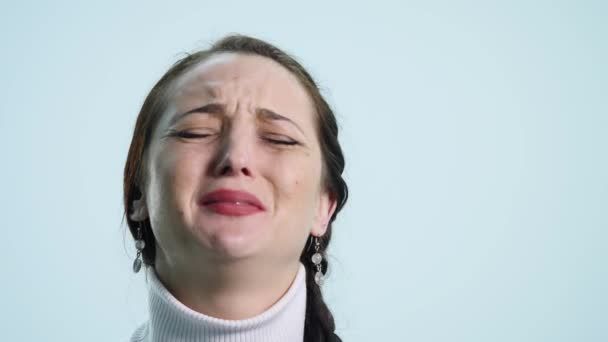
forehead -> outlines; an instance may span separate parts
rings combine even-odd
[[[190,107],[199,105],[203,102],[213,101],[224,102],[237,101],[241,102],[246,101],[245,105],[266,106],[275,110],[296,115],[309,115],[313,108],[310,97],[295,75],[273,60],[262,56],[233,53],[220,53],[211,56],[194,67],[179,78],[175,84],[172,98],[177,110],[186,110]]]

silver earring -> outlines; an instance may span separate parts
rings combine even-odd
[[[133,271],[134,273],[138,273],[141,268],[142,264],[141,255],[143,250],[145,246],[145,243],[142,237],[142,229],[143,223],[138,226],[137,233],[137,238],[135,242],[135,247],[137,250],[137,255],[133,263]]]
[[[315,237],[315,252],[311,258],[317,269],[317,271],[314,277],[315,282],[320,286],[323,285],[324,281],[324,275],[322,272],[322,267],[321,263],[323,259],[323,257],[320,251],[320,243],[318,237]]]

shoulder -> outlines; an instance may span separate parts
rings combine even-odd
[[[331,335],[330,338],[329,342],[342,342],[342,341],[339,337],[339,336],[334,333],[334,334]]]
[[[141,324],[133,333],[129,341],[130,342],[146,342],[149,340],[148,337],[148,322],[144,322],[146,323]]]

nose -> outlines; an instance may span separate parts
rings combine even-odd
[[[237,176],[241,174],[245,176],[252,176],[250,152],[250,145],[247,139],[247,135],[231,130],[232,132],[223,137],[217,154],[212,164],[212,174],[217,177],[228,176]]]

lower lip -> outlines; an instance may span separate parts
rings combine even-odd
[[[246,203],[238,204],[231,202],[215,202],[213,203],[204,205],[204,207],[208,208],[214,212],[222,215],[235,216],[242,216],[251,215],[262,211],[261,209],[255,206]]]

